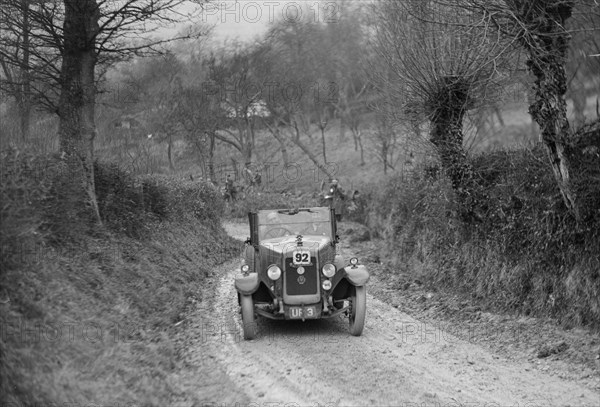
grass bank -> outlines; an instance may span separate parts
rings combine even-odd
[[[577,222],[565,208],[543,148],[530,149],[503,150],[472,157],[471,162],[478,177],[479,195],[487,197],[484,205],[479,207],[479,219],[468,224],[461,220],[452,188],[435,164],[418,168],[411,174],[393,178],[363,195],[364,211],[359,218],[364,220],[372,232],[380,235],[385,242],[380,258],[385,260],[390,280],[400,273],[426,285],[432,290],[458,293],[492,309],[528,315],[556,318],[566,327],[581,326],[600,327],[600,193],[593,182],[576,182],[578,196],[586,202],[586,222]],[[577,173],[596,178],[600,169],[597,148],[591,145],[582,150],[586,156],[577,161]],[[600,138],[600,127],[589,134],[597,143]]]
[[[30,156],[11,150],[2,153],[1,214],[0,342],[2,404],[19,406],[70,403],[85,405],[90,403],[112,405],[127,404],[164,406],[180,390],[169,374],[178,366],[177,350],[171,336],[188,305],[202,301],[201,290],[214,265],[230,258],[239,252],[239,244],[229,238],[220,225],[222,207],[218,193],[211,185],[154,177],[135,179],[112,165],[100,164],[96,165],[97,183],[96,188],[104,226],[97,226],[86,206],[83,192],[72,181],[61,160],[51,157]]]

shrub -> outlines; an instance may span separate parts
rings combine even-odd
[[[102,218],[112,230],[123,232],[132,237],[140,237],[148,220],[152,218],[159,220],[183,220],[191,216],[208,225],[217,225],[223,212],[223,207],[217,190],[210,182],[197,182],[161,175],[134,177],[112,164],[96,164],[96,186],[97,196]]]
[[[101,217],[106,226],[116,232],[123,233],[129,236],[138,238],[143,235],[146,228],[146,223],[149,219],[144,203],[144,189],[141,183],[114,164],[103,164],[95,162],[95,190]]]
[[[541,315],[548,315],[579,324],[597,324],[600,319],[600,271],[597,250],[600,245],[600,223],[597,218],[582,225],[570,215],[563,203],[543,148],[509,151],[500,151],[478,155],[471,160],[478,181],[476,195],[488,197],[478,208],[480,220],[467,222],[459,218],[452,189],[446,180],[422,175],[419,169],[410,178],[392,178],[374,195],[370,228],[380,231],[385,240],[384,258],[389,258],[391,266],[415,274],[435,288],[457,290],[486,302],[491,306]]]
[[[2,151],[1,177],[2,181],[0,192],[3,204],[1,208],[2,226],[1,238],[3,262],[10,262],[9,257],[18,254],[27,238],[39,233],[52,243],[59,244],[76,240],[83,234],[97,233],[96,221],[83,186],[76,182],[65,162],[54,156],[33,156],[14,150]],[[134,177],[114,164],[96,162],[94,166],[96,195],[101,218],[107,229],[139,239],[146,234],[150,220],[183,219],[191,216],[207,224],[217,225],[225,207],[216,188],[211,183],[187,181],[165,176]]]
[[[418,257],[427,256],[431,250],[437,250],[448,245],[447,241],[459,224],[451,215],[456,210],[451,198],[452,194],[450,185],[443,180],[437,180],[421,176],[419,171],[408,177],[400,176],[389,179],[374,195],[369,227],[385,240],[386,257],[392,258],[392,264],[398,266],[407,263],[414,254],[417,247],[426,248],[418,243],[422,238],[425,231],[428,239],[428,247],[423,253],[419,253]]]
[[[571,172],[574,177],[573,183],[574,191],[579,202],[579,209],[582,223],[597,224],[600,220],[600,118],[598,120],[582,127],[575,134],[574,140],[567,150],[571,163]]]
[[[193,181],[160,175],[142,177],[142,182],[144,186],[144,201],[147,209],[163,218],[176,219],[182,219],[188,216],[192,216],[200,220],[212,223],[218,222],[223,213],[224,206],[218,189],[211,183],[207,181]]]

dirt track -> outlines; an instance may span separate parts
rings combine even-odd
[[[190,338],[203,338],[187,349],[189,355],[200,354],[214,363],[213,371],[221,373],[221,389],[216,382],[202,398],[217,405],[292,406],[412,406],[600,406],[600,394],[586,386],[532,369],[528,362],[519,363],[494,354],[468,341],[458,339],[448,331],[421,322],[372,296],[368,296],[367,319],[363,336],[354,338],[348,334],[347,319],[295,322],[260,320],[260,335],[255,341],[241,340],[241,322],[232,281],[239,260],[226,263],[217,272],[220,277],[203,306],[190,316],[194,321],[188,328]],[[243,234],[245,230],[238,225],[227,225],[232,235]]]

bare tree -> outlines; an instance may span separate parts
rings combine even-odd
[[[182,110],[180,116],[181,124],[185,131],[185,136],[188,142],[193,145],[198,152],[205,176],[210,179],[213,183],[217,182],[215,171],[214,158],[218,132],[228,125],[226,118],[226,113],[223,107],[219,93],[207,87],[208,82],[203,82],[204,75],[192,81],[184,88],[183,92],[180,96],[180,107]],[[201,66],[205,68],[204,63],[198,63],[196,67]]]
[[[92,208],[99,222],[100,216],[95,196],[94,175],[93,171],[95,126],[96,70],[97,64],[114,62],[132,55],[156,51],[159,45],[174,39],[150,38],[151,31],[159,28],[161,22],[170,23],[182,18],[171,12],[185,1],[181,0],[126,0],[119,2],[108,0],[70,0],[43,2],[35,2],[35,7],[23,8],[20,2],[7,0],[6,5],[11,7],[11,11],[24,16],[20,19],[36,29],[31,30],[15,29],[8,40],[28,32],[29,41],[1,42],[3,64],[43,75],[39,83],[49,91],[37,92],[44,104],[58,114],[60,148],[76,178],[82,181]],[[29,51],[29,66],[25,66],[22,56]],[[146,32],[147,39],[140,41],[138,35]],[[184,33],[178,38],[188,38],[192,33]],[[31,46],[36,41],[40,47]]]
[[[264,102],[270,116],[264,122],[271,133],[278,141],[285,161],[287,156],[286,141],[289,141],[298,147],[327,177],[332,178],[333,174],[326,161],[325,131],[331,120],[333,107],[327,89],[329,82],[318,74],[318,70],[314,69],[315,61],[316,45],[312,40],[316,33],[311,29],[318,29],[312,24],[281,24],[273,26],[262,46],[261,57],[261,78],[266,88]],[[315,127],[321,131],[321,154],[325,159],[320,160],[309,144]],[[305,137],[309,138],[309,143],[305,143]]]
[[[95,69],[97,58],[95,40],[100,28],[99,23],[99,8],[94,0],[65,0],[65,7],[62,48],[62,62],[60,82],[61,90],[58,107],[60,147],[65,156],[75,177],[81,177],[97,220],[101,222],[100,214],[95,193],[93,141],[96,133],[94,112],[96,91],[95,86]]]
[[[21,138],[26,141],[29,137],[31,106],[31,84],[29,64],[31,51],[30,38],[31,29],[30,20],[30,7],[29,0],[20,0],[20,13],[9,13],[18,6],[13,2],[9,4],[4,0],[0,4],[0,22],[8,29],[0,35],[0,63],[4,77],[0,81],[0,88],[14,97],[19,110]],[[18,64],[9,64],[5,55],[8,50],[15,52],[10,58]]]
[[[396,133],[397,129],[395,125],[393,115],[388,114],[384,111],[380,111],[376,113],[375,127],[371,132],[371,141],[374,146],[373,152],[377,160],[382,163],[384,175],[388,173],[388,169],[395,170],[394,160],[395,161],[396,146],[398,138]]]
[[[586,122],[585,112],[587,105],[587,98],[600,88],[600,55],[594,56],[600,49],[600,4],[594,4],[584,0],[574,8],[573,15],[567,22],[567,28],[571,36],[569,49],[566,63],[567,87],[566,97],[572,99],[573,105],[574,119],[573,123],[575,128],[582,126]]]
[[[56,100],[58,93],[57,85],[60,73],[60,53],[55,39],[49,32],[50,22],[64,14],[58,2],[38,2],[31,0],[0,0],[0,22],[3,28],[0,32],[0,64],[2,71],[0,78],[0,89],[15,99],[18,109],[21,138],[25,140],[29,138],[31,115],[34,106],[48,107],[48,100]]]
[[[336,97],[331,101],[334,105],[336,114],[340,119],[340,138],[344,138],[345,127],[349,129],[352,135],[355,150],[360,152],[361,165],[365,165],[363,142],[362,138],[365,113],[369,113],[368,100],[373,94],[373,87],[366,72],[367,67],[366,60],[374,55],[367,43],[367,34],[369,29],[364,18],[365,14],[360,2],[352,2],[342,1],[337,4],[340,18],[334,23],[328,24],[326,32],[328,41],[327,68],[335,73]]]
[[[576,2],[572,0],[462,0],[452,3],[455,7],[460,7],[463,12],[479,16],[468,25],[469,29],[480,28],[487,35],[490,31],[502,36],[516,49],[524,52],[527,57],[526,66],[534,78],[533,95],[528,111],[540,128],[540,138],[546,148],[551,166],[566,207],[579,219],[581,209],[574,186],[572,170],[573,164],[568,152],[573,140],[573,133],[568,122],[565,95],[567,88],[567,77],[565,69],[572,34],[567,24],[576,9],[585,10],[587,14],[595,18],[600,14],[598,4],[592,0],[583,0]]]
[[[170,170],[174,172],[175,168],[173,160],[173,145],[177,136],[182,133],[182,100],[181,96],[183,92],[183,68],[175,55],[169,52],[160,57],[162,63],[158,66],[162,69],[153,82],[152,93],[147,96],[152,106],[148,109],[144,109],[144,114],[150,130],[157,135],[157,141],[167,143],[167,156]]]
[[[380,73],[376,80],[380,88],[384,88],[399,116],[415,121],[426,118],[429,122],[429,139],[436,149],[443,168],[451,182],[467,218],[476,216],[475,209],[480,203],[475,196],[473,171],[467,160],[463,144],[463,123],[466,112],[478,103],[483,103],[493,90],[499,66],[504,62],[497,56],[504,54],[505,46],[499,38],[482,35],[479,30],[466,31],[461,28],[471,23],[473,15],[457,13],[452,7],[434,2],[418,0],[395,1],[387,0],[376,4],[374,9],[377,20],[375,46],[385,63],[383,69],[374,65],[373,70],[379,69]]]
[[[255,146],[255,134],[257,122],[259,118],[259,107],[261,102],[262,84],[256,81],[254,59],[251,49],[245,51],[239,50],[230,55],[223,55],[219,57],[213,55],[208,62],[208,81],[206,87],[207,96],[218,99],[218,104],[213,114],[217,115],[224,124],[213,134],[216,139],[233,147],[240,153],[245,166],[251,165]]]

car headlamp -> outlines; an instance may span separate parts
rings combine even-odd
[[[271,265],[267,270],[267,274],[270,279],[275,281],[281,277],[281,269],[276,265]]]
[[[333,277],[335,275],[336,271],[336,269],[334,265],[330,263],[326,263],[322,268],[322,271],[325,276],[329,278]]]
[[[352,266],[356,266],[358,263],[358,258],[354,257],[350,259],[350,263]]]
[[[332,286],[332,284],[330,280],[323,280],[322,285],[323,290],[330,290]]]
[[[243,273],[245,274],[249,272],[249,265],[247,264],[242,264],[240,268]]]

